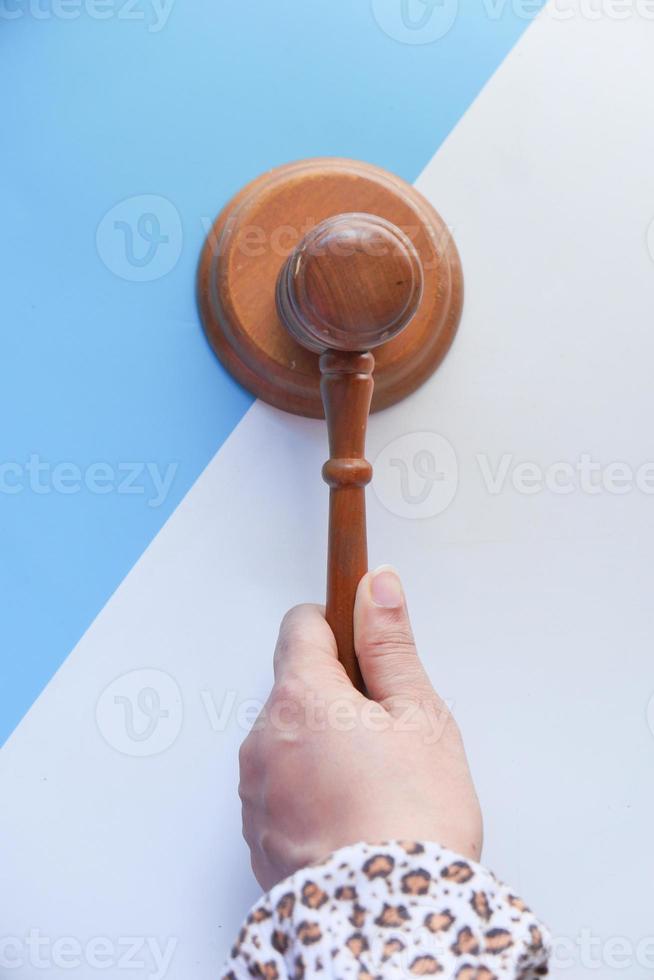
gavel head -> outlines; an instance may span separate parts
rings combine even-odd
[[[294,338],[306,348],[319,353],[328,349],[343,351],[365,351],[385,343],[405,328],[419,307],[423,288],[422,262],[408,236],[392,223],[376,215],[364,213],[344,213],[328,219],[315,226],[303,239],[282,268],[277,283],[277,307],[282,322]]]

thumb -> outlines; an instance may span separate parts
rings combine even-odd
[[[380,703],[391,700],[432,701],[435,696],[432,685],[418,656],[409,619],[403,590],[398,574],[391,566],[384,565],[365,575],[358,586],[354,614],[354,635],[355,647],[361,670],[369,696]]]

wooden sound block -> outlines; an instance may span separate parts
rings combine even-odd
[[[259,177],[237,194],[217,218],[205,242],[198,272],[198,300],[205,331],[218,357],[234,377],[254,395],[283,410],[315,418],[324,417],[318,356],[296,341],[278,313],[276,291],[281,270],[316,224],[339,215],[374,215],[397,227],[409,243],[401,252],[417,256],[422,273],[421,294],[412,296],[416,310],[402,333],[376,347],[372,411],[383,409],[417,389],[435,370],[449,349],[460,319],[463,297],[462,271],[457,249],[443,220],[423,196],[403,180],[375,166],[345,159],[319,158],[282,166]],[[400,255],[398,287],[405,288],[404,267],[410,260]]]

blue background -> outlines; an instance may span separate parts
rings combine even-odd
[[[249,406],[251,397],[236,386],[213,358],[200,329],[194,301],[194,273],[206,225],[235,191],[263,170],[293,159],[324,154],[366,159],[414,180],[528,24],[507,8],[492,18],[481,2],[464,1],[451,31],[433,43],[405,44],[382,31],[368,0],[239,0],[176,0],[162,29],[155,32],[153,8],[143,0],[127,20],[123,0],[109,0],[107,19],[99,20],[83,6],[56,7],[36,0],[1,0],[0,5],[0,75],[4,97],[0,169],[2,301],[2,355],[0,359],[0,463],[24,464],[34,455],[47,464],[146,463],[176,467],[172,490],[161,507],[149,506],[151,493],[36,492],[26,484],[18,493],[0,492],[0,742],[4,741]],[[181,252],[170,273],[141,283],[115,274],[99,254],[96,236],[104,215],[125,198],[121,213],[138,220],[140,195],[164,197],[181,216],[181,234],[169,235],[168,247]],[[390,17],[400,2],[383,0]],[[112,248],[125,242],[118,230]]]

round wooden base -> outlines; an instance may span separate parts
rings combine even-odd
[[[452,342],[461,314],[463,295],[462,271],[456,246],[442,219],[421,194],[401,179],[375,166],[344,159],[324,158],[298,162],[272,170],[250,183],[230,201],[215,221],[203,248],[198,273],[198,301],[204,328],[216,354],[233,376],[256,396],[281,409],[309,417],[324,418],[319,386],[318,356],[296,343],[281,322],[274,302],[279,271],[305,234],[320,221],[344,212],[374,213],[398,226],[412,240],[423,266],[424,287],[419,309],[403,333],[376,349],[372,411],[392,405],[420,386],[438,366]]]

